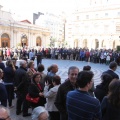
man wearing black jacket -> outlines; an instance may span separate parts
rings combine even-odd
[[[115,72],[117,68],[117,63],[113,61],[113,62],[110,63],[109,67],[110,69],[104,72],[103,73],[103,74],[106,73],[110,75],[113,79],[119,79],[119,77]]]
[[[23,114],[24,118],[25,116],[29,116],[32,114],[28,113],[28,107],[26,99],[26,94],[28,93],[28,89],[30,82],[28,81],[28,77],[26,73],[27,69],[26,70],[27,64],[28,63],[24,60],[20,61],[20,68],[17,69],[15,73],[15,84],[14,82],[15,86],[15,89],[17,93],[17,102],[16,109],[16,113],[18,116],[21,112],[22,110],[21,108],[23,103]]]
[[[73,90],[77,87],[76,84],[76,80],[79,70],[76,66],[71,66],[68,71],[68,79],[62,84],[60,86],[58,90],[55,102],[55,104],[60,113],[60,120],[68,120],[68,117],[66,109],[66,96],[68,92]]]

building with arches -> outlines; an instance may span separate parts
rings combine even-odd
[[[66,40],[68,44],[68,47],[72,47],[87,48],[92,49],[90,48],[97,49],[114,49],[114,50],[118,47],[116,46],[120,46],[120,1],[115,2],[115,0],[85,0],[86,2],[86,7],[80,8],[77,9],[71,16],[67,18],[66,27]]]
[[[42,47],[49,47],[50,39],[49,41],[50,35],[50,30],[46,28],[40,27],[41,26],[31,24],[28,20],[20,21],[22,22],[16,21],[14,20],[9,12],[3,11],[1,10],[2,6],[0,6],[0,47],[15,47],[20,46],[25,47],[23,46],[33,47],[37,46]]]

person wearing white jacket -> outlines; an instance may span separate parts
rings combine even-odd
[[[46,110],[48,111],[50,116],[50,120],[60,120],[60,115],[58,110],[54,104],[57,92],[59,87],[61,83],[61,78],[57,75],[56,74],[53,78],[52,82],[54,86],[54,87],[49,90],[48,91],[49,87],[49,83],[46,83],[44,90],[44,97],[46,98],[47,102],[45,106]]]

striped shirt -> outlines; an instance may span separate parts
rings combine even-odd
[[[66,105],[68,114],[68,120],[94,120],[94,118],[99,119],[97,120],[101,120],[101,113],[100,102],[96,99],[95,98],[90,96],[88,92],[77,90],[72,91],[68,92],[67,97]]]

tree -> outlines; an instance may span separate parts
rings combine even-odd
[[[56,38],[51,37],[50,40],[50,47],[55,47]]]

